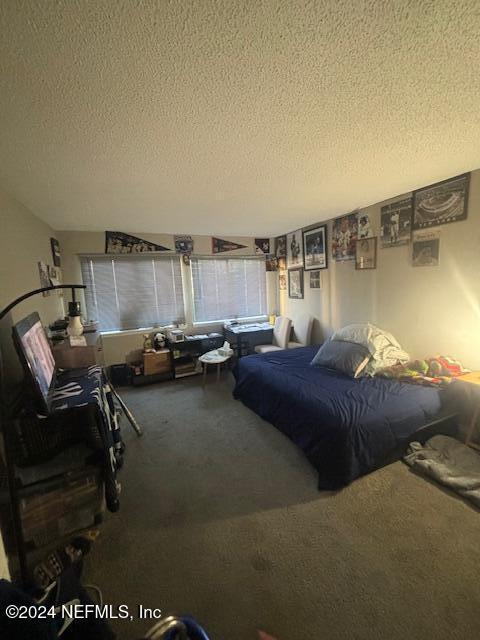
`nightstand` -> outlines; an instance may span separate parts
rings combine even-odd
[[[480,413],[480,371],[476,371],[458,377],[457,380],[460,382],[466,383],[470,385],[476,385],[479,389],[473,389],[475,397],[473,398],[474,406],[467,432],[465,439],[465,444],[475,449],[480,450],[480,445],[471,441],[473,436]]]

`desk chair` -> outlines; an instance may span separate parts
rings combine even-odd
[[[255,346],[255,353],[266,353],[272,351],[280,350],[288,348],[288,341],[291,329],[291,321],[288,317],[280,316],[276,318],[273,333],[273,343],[271,344],[259,345]]]
[[[294,328],[294,333],[296,340],[288,342],[288,349],[296,348],[309,345],[311,341],[311,335],[313,324],[313,317],[308,315],[301,315],[295,323]]]

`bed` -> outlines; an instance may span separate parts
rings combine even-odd
[[[235,380],[234,397],[240,400],[249,408],[276,427],[302,449],[319,474],[319,489],[338,489],[347,485],[355,479],[401,456],[408,442],[417,439],[422,441],[435,433],[452,434],[454,413],[450,394],[437,388],[425,387],[379,378],[366,377],[355,379],[331,369],[311,366],[311,361],[318,349],[317,345],[244,357],[239,360],[234,370]]]

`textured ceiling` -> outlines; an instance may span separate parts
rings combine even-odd
[[[156,0],[3,0],[0,7],[0,185],[57,229],[117,229],[134,231],[260,235],[275,234],[321,220],[480,166],[480,3],[476,0],[321,1],[253,0]]]

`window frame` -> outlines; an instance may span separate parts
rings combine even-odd
[[[192,326],[197,327],[212,325],[220,325],[226,322],[235,320],[241,322],[246,322],[259,321],[268,319],[268,295],[266,274],[265,270],[265,306],[266,310],[265,314],[250,316],[238,316],[209,320],[196,320],[195,315],[195,290],[194,283],[193,266],[190,264],[190,276],[189,281],[191,296],[191,314]],[[251,255],[226,256],[214,255],[191,255],[191,263],[195,260],[214,260],[218,261],[231,260],[251,260],[265,263],[265,256]]]
[[[188,311],[187,300],[185,293],[185,279],[181,257],[179,254],[173,253],[166,255],[162,252],[150,252],[142,254],[78,254],[79,264],[82,283],[85,284],[83,277],[82,260],[94,261],[96,259],[110,260],[114,261],[119,259],[124,260],[152,260],[159,259],[167,260],[178,259],[181,288],[181,296],[183,311],[183,321],[187,322]],[[156,324],[149,326],[143,326],[131,328],[103,329],[99,325],[99,334],[108,336],[122,334],[132,334],[151,331],[160,327],[172,326],[176,319],[172,318],[169,323],[161,324]],[[86,290],[82,290],[85,312],[88,313]],[[97,293],[94,288],[91,293],[95,301],[95,308],[98,310]],[[87,267],[91,270],[91,264]]]

